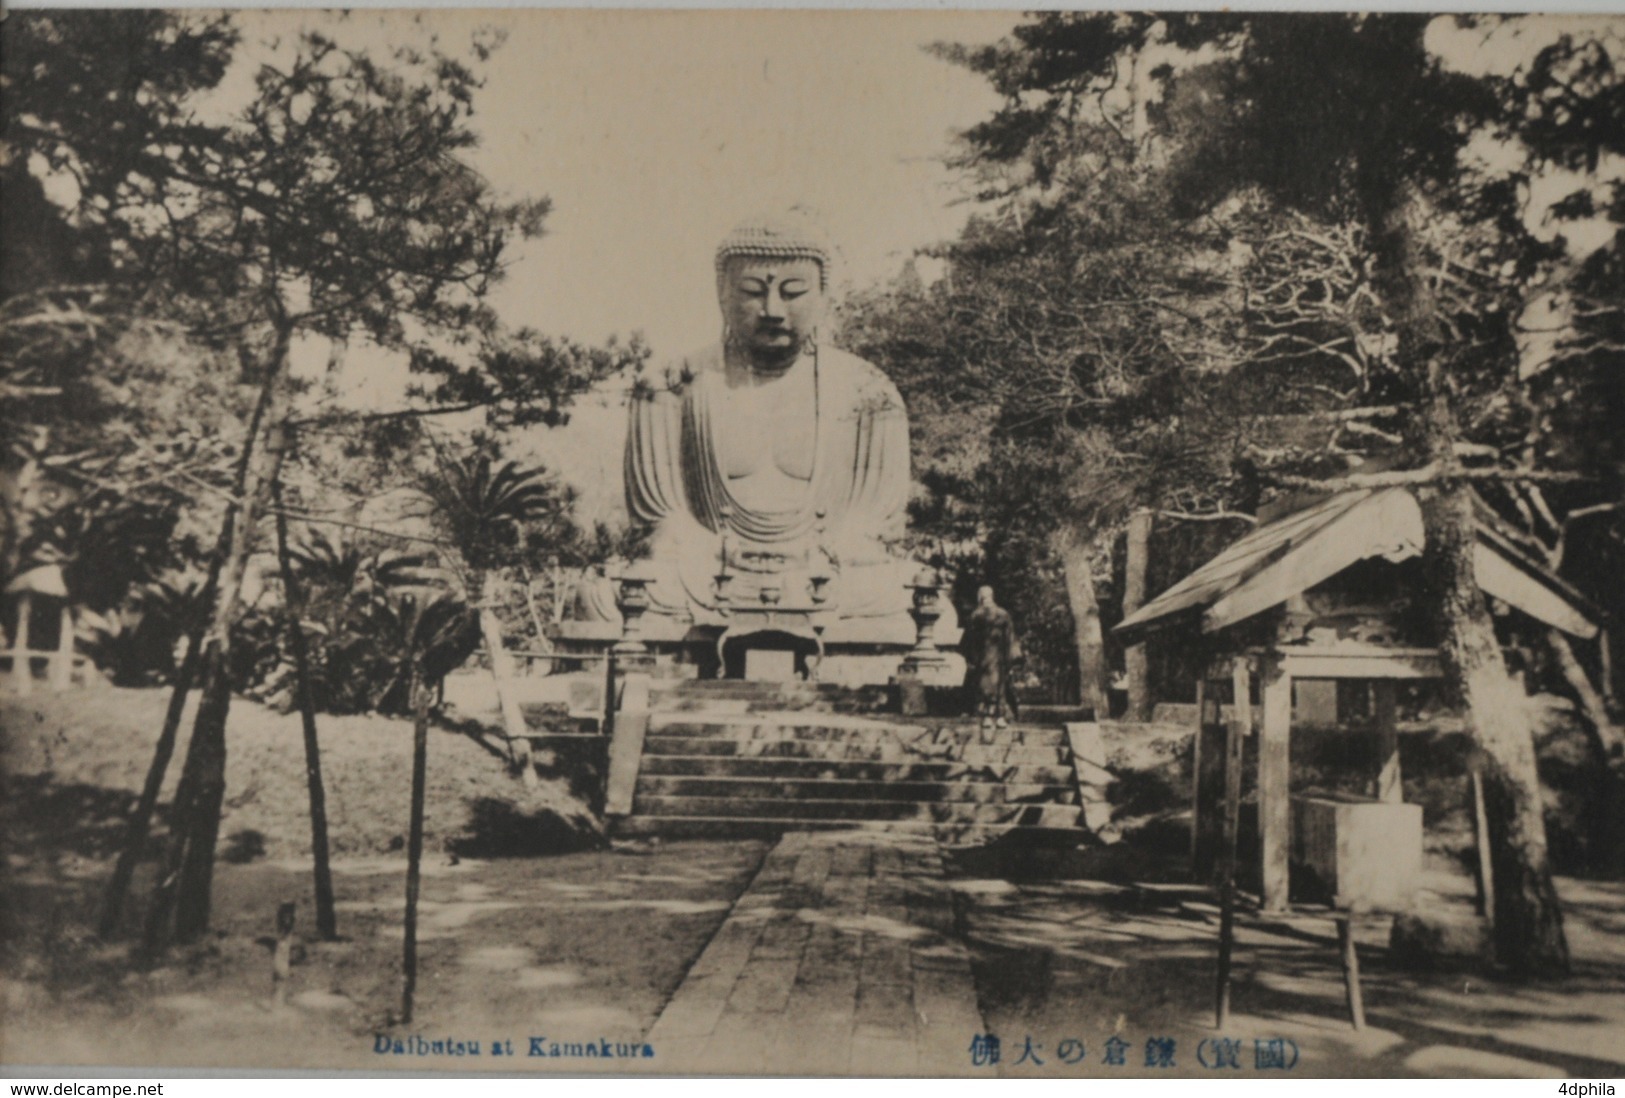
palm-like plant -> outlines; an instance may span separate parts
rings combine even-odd
[[[308,529],[303,540],[289,546],[290,566],[301,590],[304,615],[333,630],[345,617],[365,614],[378,600],[423,588],[443,589],[447,578],[432,553],[377,546],[358,539],[333,536],[315,527]]]
[[[434,472],[423,480],[422,489],[431,506],[429,518],[460,561],[469,604],[476,612],[491,665],[504,725],[520,777],[528,784],[535,780],[529,761],[527,727],[512,689],[513,669],[502,639],[501,625],[488,597],[489,577],[494,570],[520,562],[527,548],[526,526],[558,517],[568,504],[556,481],[539,468],[524,466],[512,460],[499,460],[484,451],[460,457],[440,455]]]
[[[562,492],[556,481],[540,468],[524,466],[512,460],[498,461],[488,454],[480,453],[460,458],[441,456],[433,473],[421,485],[432,506],[432,517],[442,536],[451,544],[470,571],[485,573],[513,562],[522,548],[522,526],[555,517],[563,504]]]
[[[115,684],[127,686],[172,681],[178,670],[185,639],[202,626],[207,614],[206,583],[199,577],[175,572],[163,574],[129,591],[122,603],[102,614],[86,608],[79,613],[79,638],[88,654],[98,666],[112,671]]]
[[[310,527],[287,545],[287,612],[296,616],[307,647],[306,677],[315,707],[332,712],[404,712],[408,707],[401,645],[394,640],[384,604],[390,600],[448,588],[448,578],[431,553],[378,546],[370,541]],[[294,704],[297,656],[281,610],[275,614],[250,614],[239,627],[235,649],[241,663],[235,676],[247,692],[280,707]]]

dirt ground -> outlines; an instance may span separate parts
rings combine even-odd
[[[88,933],[128,809],[144,773],[165,701],[164,692],[97,689],[0,703],[0,842],[4,855],[0,897],[0,1063],[569,1071],[621,1068],[622,1063],[531,1058],[530,1041],[638,1043],[762,862],[764,843],[715,841],[608,850],[597,830],[579,765],[544,759],[539,788],[526,792],[469,722],[448,722],[432,735],[417,1011],[410,1025],[398,1024],[410,725],[376,717],[322,719],[341,941],[320,943],[312,935],[304,763],[298,720],[240,700],[232,708],[226,815],[211,936],[151,967]],[[1273,919],[1245,911],[1238,924],[1233,1021],[1222,1034],[1211,1027],[1217,916],[1207,892],[1183,883],[1186,836],[1177,821],[1156,816],[1158,785],[1175,779],[1148,764],[1139,793],[1148,810],[1131,840],[1054,859],[987,850],[948,861],[987,1031],[1001,1039],[1001,1075],[1456,1076],[1614,1078],[1625,1066],[1625,883],[1560,878],[1575,973],[1567,980],[1519,986],[1465,967],[1421,971],[1393,959],[1381,920],[1360,930],[1368,1029],[1350,1029],[1332,923],[1324,918]],[[280,1001],[274,992],[269,936],[278,904],[299,902],[294,965]],[[377,1051],[380,1034],[478,1044],[481,1055],[452,1058]],[[1471,884],[1443,849],[1431,861],[1429,883],[1444,905],[1468,906]],[[1291,1068],[1260,1067],[1260,1049],[1291,1046]],[[1150,1040],[1171,1040],[1167,1067],[1146,1063]],[[132,925],[150,887],[150,863],[132,891]],[[1123,1063],[1105,1060],[1115,1041]]]
[[[63,860],[100,858],[117,851],[127,810],[144,781],[169,695],[165,689],[117,689],[100,684],[67,693],[0,698],[0,772],[6,784],[5,824],[9,846],[27,852],[41,835],[51,836],[42,853]],[[498,742],[478,735],[478,723],[449,716],[430,735],[424,849],[459,848],[482,854],[481,841],[499,842],[503,832],[528,829],[526,853],[555,853],[601,845],[584,790],[572,786],[569,774],[548,775],[530,792],[508,775]],[[221,831],[221,856],[228,861],[309,855],[310,831],[304,746],[299,718],[238,697],[232,704],[227,743],[227,789]],[[318,720],[332,855],[369,855],[403,849],[408,825],[411,751],[411,722],[372,716],[321,716]],[[178,781],[192,714],[189,709],[160,799],[160,813]]]
[[[1152,851],[1090,850],[1035,875],[1012,879],[975,856],[959,859],[955,881],[987,1031],[1001,1037],[1001,1073],[1017,1076],[1440,1077],[1602,1079],[1625,1075],[1625,883],[1559,878],[1574,972],[1568,979],[1522,985],[1490,975],[1479,963],[1442,962],[1425,969],[1398,963],[1389,949],[1390,920],[1372,915],[1356,926],[1367,1029],[1355,1033],[1350,1023],[1334,922],[1326,916],[1271,917],[1245,908],[1238,914],[1230,1024],[1214,1029],[1218,915],[1211,892],[1179,881],[1173,854],[1159,860]],[[1444,858],[1433,858],[1426,876],[1429,910],[1470,912],[1473,885]],[[1148,1062],[1148,1041],[1169,1039],[1170,1064]],[[1282,1039],[1289,1065],[1265,1066],[1275,1041]],[[1107,1043],[1116,1038],[1122,1063],[1107,1064]],[[1233,1061],[1224,1058],[1215,1040],[1233,1040]]]
[[[764,849],[758,842],[681,844],[622,852],[605,849],[567,775],[547,777],[529,794],[509,776],[496,753],[460,732],[436,731],[431,740],[417,1007],[411,1025],[395,1025],[400,1004],[410,724],[374,717],[322,719],[323,757],[330,808],[340,942],[320,942],[312,932],[304,760],[298,720],[241,700],[234,703],[229,735],[228,800],[210,938],[149,968],[132,957],[128,943],[102,944],[89,932],[128,808],[142,780],[166,699],[163,691],[97,689],[4,702],[3,897],[0,903],[0,980],[5,984],[0,1063],[545,1070],[557,1065],[525,1056],[530,1036],[577,1042],[640,1039],[758,866]],[[294,965],[281,1003],[274,1002],[270,947],[275,908],[289,899],[299,902]],[[479,1042],[480,1057],[422,1059],[375,1051],[378,1033]],[[150,863],[132,889],[132,909],[143,906],[150,884]],[[490,1055],[495,1042],[511,1042],[518,1060]],[[597,1062],[559,1061],[570,1071],[591,1070]],[[478,857],[494,851],[525,852],[529,857]]]

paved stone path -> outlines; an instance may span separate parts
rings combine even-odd
[[[963,1074],[970,1067],[969,1044],[983,1029],[967,949],[954,935],[953,905],[937,845],[929,837],[878,832],[794,832],[780,840],[647,1035],[661,1072],[708,1074],[884,1075]]]

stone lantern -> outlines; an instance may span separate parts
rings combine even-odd
[[[654,577],[652,569],[647,561],[638,561],[628,566],[619,577],[616,602],[623,619],[622,637],[612,650],[618,656],[637,656],[646,654],[648,649],[642,638],[642,617],[651,605],[648,588]]]
[[[913,648],[904,659],[900,668],[900,674],[906,677],[919,678],[929,677],[947,668],[947,657],[937,647],[934,635],[936,622],[943,616],[942,579],[934,568],[926,566],[920,569],[908,587],[912,593],[911,615],[916,625],[916,640]]]

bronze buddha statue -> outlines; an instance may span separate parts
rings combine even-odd
[[[631,518],[654,527],[647,559],[634,565],[647,588],[649,634],[676,637],[687,625],[728,627],[743,609],[768,605],[815,620],[824,639],[891,645],[913,641],[909,584],[919,565],[891,551],[890,543],[901,536],[910,487],[908,423],[899,391],[878,368],[819,339],[831,270],[831,250],[811,223],[791,215],[743,223],[723,240],[716,253],[717,288],[725,324],[722,341],[639,377],[633,391],[624,466],[626,499]]]

